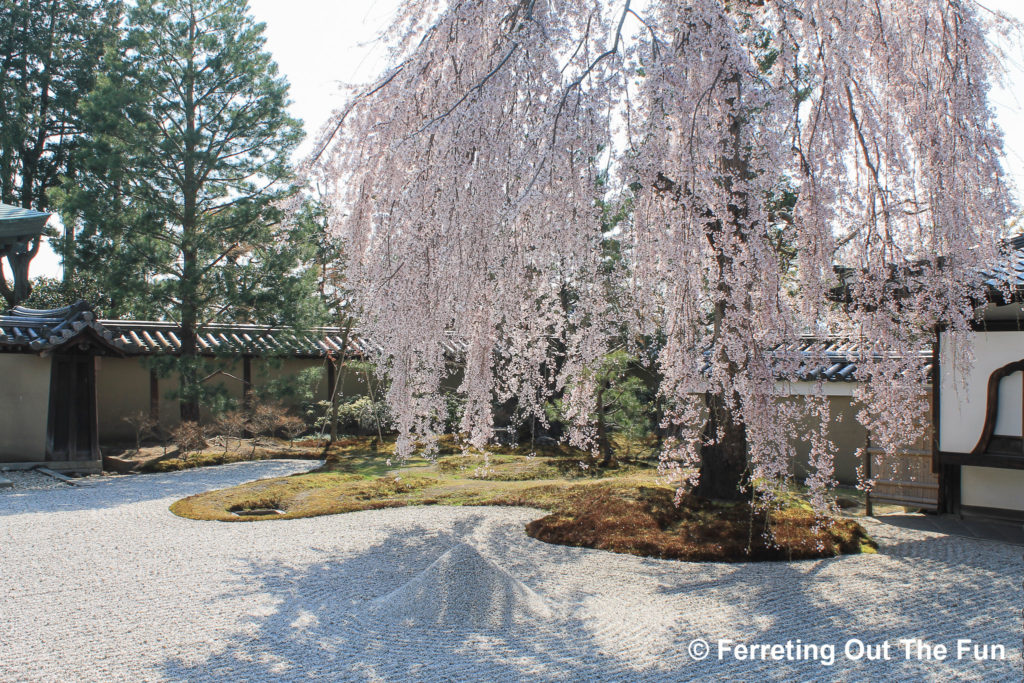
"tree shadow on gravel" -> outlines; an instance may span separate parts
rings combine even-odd
[[[758,675],[780,680],[1018,680],[1020,655],[1019,639],[1012,627],[1022,595],[1018,581],[1010,582],[998,558],[986,560],[977,548],[964,547],[962,538],[936,537],[886,545],[879,554],[794,562],[735,564],[714,577],[690,576],[661,588],[663,593],[711,594],[745,616],[741,622],[725,624],[724,633],[700,633],[685,625],[686,639],[700,637],[712,643],[712,659],[716,657],[715,644],[719,638],[731,638],[735,643],[800,644],[834,644],[835,664],[826,666],[818,659],[805,657],[805,661],[765,662]],[[1006,661],[956,661],[955,649],[958,638],[968,638],[977,643],[1002,643],[1007,649]],[[945,661],[918,661],[915,655],[908,661],[900,639],[918,639],[947,646],[954,654]],[[855,641],[871,646],[890,643],[889,659],[871,660]],[[737,665],[730,650],[718,664],[719,671],[732,676]],[[844,651],[850,642],[852,659]],[[973,555],[974,562],[959,561]]]
[[[420,525],[390,535],[379,544],[359,552],[301,566],[253,563],[238,572],[235,589],[225,598],[274,607],[239,619],[239,632],[206,652],[166,658],[160,672],[171,680],[716,680],[1014,680],[1020,651],[1003,607],[1019,604],[1020,593],[997,564],[958,565],[941,544],[962,540],[934,537],[885,546],[883,554],[786,563],[719,564],[677,563],[546,544],[524,538],[516,523],[487,528],[484,554],[540,595],[554,611],[554,617],[524,624],[513,614],[497,615],[503,629],[475,628],[463,622],[410,626],[378,618],[372,602],[412,581],[450,548],[478,537],[489,516],[465,510],[468,515],[441,532]],[[624,576],[657,583],[654,593],[677,609],[594,622],[587,618],[586,576]],[[905,637],[955,647],[957,637],[1006,645],[1008,656],[1004,662],[906,661],[897,641]],[[828,667],[812,657],[791,661],[717,659],[717,639],[730,637],[738,643],[784,644],[788,641],[835,646],[835,663]],[[854,638],[871,647],[890,642],[889,661],[848,661],[843,647]],[[711,643],[711,657],[695,662],[685,648],[696,637]],[[628,601],[602,595],[607,610],[627,611]],[[554,574],[577,577],[576,581],[544,581]],[[456,590],[457,578],[439,590]]]
[[[19,514],[107,509],[124,505],[172,497],[176,499],[210,490],[232,486],[257,479],[284,476],[317,468],[322,461],[308,460],[267,460],[251,462],[244,462],[159,474],[138,474],[90,479],[77,486],[69,485],[57,488],[0,491],[0,516]]]
[[[888,514],[874,517],[874,521],[884,525],[908,530],[929,532],[990,541],[1024,547],[1024,526],[1020,523],[981,519],[960,519],[951,515],[917,514]]]
[[[553,609],[554,617],[523,624],[521,614],[505,613],[495,617],[505,628],[477,628],[456,619],[429,625],[409,625],[381,620],[371,607],[374,600],[386,596],[418,576],[446,551],[469,539],[476,526],[487,519],[481,514],[457,522],[447,533],[426,535],[419,528],[390,535],[384,542],[355,555],[296,568],[253,564],[238,575],[238,597],[256,594],[270,595],[277,606],[270,615],[248,617],[241,625],[242,634],[232,638],[226,648],[198,662],[170,657],[160,672],[171,680],[466,680],[632,680],[636,678],[678,680],[669,670],[640,672],[628,662],[603,650],[582,622],[570,616],[549,596],[540,596]],[[459,579],[456,575],[451,582],[440,586],[439,602],[451,598],[442,592],[457,590]]]

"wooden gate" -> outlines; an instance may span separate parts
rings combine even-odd
[[[92,461],[100,459],[96,399],[96,387],[95,356],[87,353],[59,353],[52,357],[48,423],[46,439],[46,460],[51,461]]]
[[[886,455],[879,449],[869,447],[865,461],[868,476],[876,476],[875,486],[870,495],[870,502],[901,505],[937,511],[939,486],[938,475],[932,472],[932,455],[930,451],[908,449],[893,455]]]

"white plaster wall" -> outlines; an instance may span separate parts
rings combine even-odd
[[[961,501],[963,505],[1020,511],[1024,511],[1024,470],[1014,470],[998,468],[966,467],[961,467]]]
[[[149,371],[138,358],[130,357],[125,358],[106,357],[97,359],[97,406],[99,429],[99,437],[101,444],[119,441],[134,441],[134,428],[124,419],[141,411],[148,415],[150,398]]]
[[[1022,399],[1024,399],[1024,373],[1016,372],[1002,379],[999,386],[999,404],[994,434],[1005,436],[1022,436]]]
[[[3,382],[3,389],[0,393],[0,462],[32,462],[45,460],[45,444],[48,415],[50,374],[50,360],[32,354],[0,354],[0,376]]]
[[[955,362],[946,334],[941,337],[940,358],[941,366],[940,449],[944,451],[964,453],[971,451],[979,440],[983,427],[986,408],[986,395],[988,379],[992,372],[1008,363],[1024,359],[1024,332],[1009,331],[1005,332],[981,332],[971,335],[975,362],[966,375],[966,385],[951,370]],[[1020,410],[1019,397],[1016,410],[1019,416]]]

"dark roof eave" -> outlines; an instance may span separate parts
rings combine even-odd
[[[33,239],[41,235],[52,214],[0,203],[0,241],[7,242]]]
[[[85,343],[99,347],[108,355],[118,357],[126,357],[136,355],[132,350],[107,338],[96,330],[92,325],[87,325],[68,338],[55,343],[47,343],[39,345],[35,348],[29,345],[32,350],[37,351],[42,358],[57,353],[74,346]]]

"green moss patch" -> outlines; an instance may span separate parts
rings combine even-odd
[[[580,454],[524,455],[516,452],[492,453],[484,457],[460,452],[431,460],[416,458],[400,462],[393,457],[393,443],[362,439],[337,442],[326,452],[326,465],[314,472],[253,482],[184,498],[170,507],[173,513],[196,520],[245,521],[270,521],[412,505],[497,505],[534,507],[550,513],[526,525],[528,535],[547,542],[662,558],[698,561],[747,561],[804,559],[874,551],[875,546],[859,524],[848,518],[822,519],[796,494],[785,496],[782,508],[769,514],[752,509],[748,503],[722,503],[686,498],[676,507],[674,489],[659,482],[654,466],[637,461],[614,469],[576,474]]]
[[[186,518],[226,521],[254,521],[260,519],[288,519],[407,505],[407,496],[431,485],[433,480],[425,478],[412,478],[405,480],[388,477],[370,479],[354,474],[319,472],[258,481],[227,489],[191,496],[175,502],[170,508],[173,513]],[[271,516],[246,514],[247,510],[273,509],[280,510],[282,514]]]

